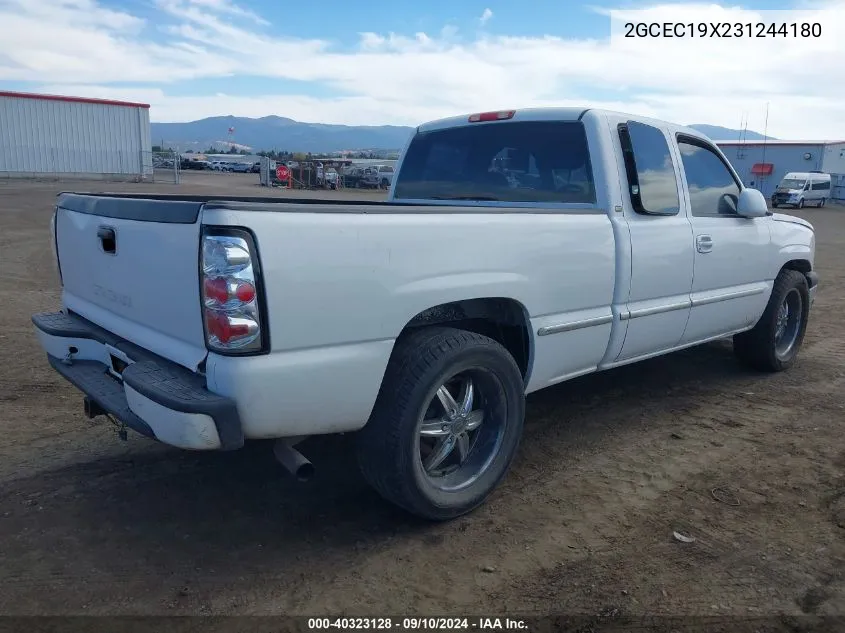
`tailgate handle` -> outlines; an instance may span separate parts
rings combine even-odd
[[[105,226],[100,226],[97,231],[97,235],[100,240],[103,251],[110,254],[114,254],[116,250],[116,236],[115,231],[113,228]]]

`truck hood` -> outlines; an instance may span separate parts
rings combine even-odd
[[[774,221],[791,223],[806,227],[807,228],[812,231],[814,230],[811,223],[803,219],[793,216],[779,213],[775,213],[771,216]]]

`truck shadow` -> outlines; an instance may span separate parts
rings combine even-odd
[[[376,551],[396,536],[422,539],[425,544],[435,544],[454,527],[435,526],[412,518],[382,501],[362,480],[355,465],[351,435],[306,440],[300,447],[316,466],[316,478],[304,485],[296,482],[274,461],[270,443],[257,442],[233,453],[213,454],[190,453],[151,444],[118,459],[96,459],[29,478],[0,484],[0,516],[6,511],[0,534],[0,557],[13,569],[25,570],[15,591],[26,591],[27,583],[39,583],[38,573],[25,562],[39,549],[50,552],[52,570],[66,577],[87,576],[90,581],[92,568],[102,571],[101,582],[116,582],[136,574],[198,577],[206,581],[266,574],[276,576],[286,569],[306,573],[312,560],[336,559],[340,564],[356,554]],[[733,358],[728,344],[718,343],[571,381],[530,396],[524,448],[541,439],[547,430],[588,409],[590,422],[569,425],[566,434],[573,438],[589,437],[599,442],[610,434],[632,432],[616,415],[609,426],[602,421],[607,409],[623,407],[640,413],[668,392],[728,390],[735,378],[749,375]],[[514,469],[528,468],[523,458],[519,460]],[[566,454],[566,441],[554,450]],[[49,529],[50,542],[38,535]],[[65,543],[61,552],[55,551],[55,542]]]

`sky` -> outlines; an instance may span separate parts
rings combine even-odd
[[[737,1],[728,3],[597,0],[588,4],[556,0],[501,1],[482,0],[370,3],[330,0],[314,3],[261,0],[0,0],[0,89],[139,101],[150,104],[153,122],[189,121],[211,116],[285,116],[299,121],[361,125],[414,125],[441,117],[488,110],[561,105],[605,108],[687,124],[702,123],[738,128],[747,121],[748,128],[784,139],[845,139],[845,0]],[[625,21],[693,24],[717,22],[819,24],[820,37],[712,38],[623,37]]]

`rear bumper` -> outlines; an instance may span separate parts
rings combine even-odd
[[[114,335],[77,315],[56,312],[36,314],[32,318],[38,337],[52,367],[102,409],[137,432],[179,448],[199,450],[231,450],[243,446],[244,436],[234,400],[211,392],[206,387],[205,378]],[[121,373],[115,369],[126,363]]]

